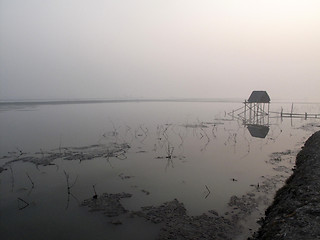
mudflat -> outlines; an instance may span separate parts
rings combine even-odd
[[[266,210],[266,216],[262,221],[262,225],[258,232],[255,233],[252,240],[261,239],[320,239],[320,131],[316,131],[305,143],[304,146],[297,156],[296,161],[296,167],[293,174],[288,179],[283,187],[277,191],[273,204]]]

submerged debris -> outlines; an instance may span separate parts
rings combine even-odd
[[[134,176],[125,175],[122,173],[121,172],[118,176],[123,180],[133,178]]]
[[[170,220],[171,219],[177,218],[181,218],[182,216],[186,215],[186,210],[182,202],[181,204],[177,199],[172,200],[174,201],[164,203],[158,207],[150,206],[143,207],[141,208],[142,210],[141,211],[133,212],[133,214],[144,218],[154,223],[158,223]]]
[[[188,216],[184,205],[175,198],[173,201],[167,202],[157,207],[151,206],[141,208],[142,210],[137,212],[133,212],[133,215],[142,217],[154,223],[163,223],[163,227],[161,229],[157,239],[232,239],[233,234],[235,234],[236,230],[231,221],[223,217],[220,217],[214,210],[210,211],[211,215],[203,214],[199,216]]]
[[[203,214],[199,216],[188,216],[184,205],[175,198],[173,201],[167,202],[157,207],[151,206],[142,207],[140,211],[133,211],[127,216],[136,216],[141,217],[155,224],[161,223],[163,225],[157,238],[158,239],[232,239],[233,234],[235,234],[237,230],[231,221],[221,216],[216,212],[214,210],[210,211],[211,215]],[[90,207],[90,211],[101,211],[108,217],[116,217],[129,212],[129,211],[124,208],[120,202],[121,198],[128,198],[132,196],[131,194],[127,193],[109,194],[105,193],[96,199],[86,199],[81,205]],[[115,225],[120,225],[123,223],[117,219],[109,222]]]
[[[129,198],[133,195],[128,193],[123,193],[111,194],[105,193],[100,196],[98,196],[95,198],[91,198],[83,201],[82,206],[88,206],[92,212],[97,211],[102,211],[104,215],[108,216],[109,217],[116,217],[120,215],[128,212],[129,211],[125,209],[119,201],[123,198]]]
[[[318,125],[314,123],[308,123],[298,128],[309,132],[314,132],[315,130],[315,128],[319,128],[320,126],[320,125]]]
[[[145,193],[146,195],[150,195],[150,192],[146,190],[142,189],[141,192]]]
[[[208,126],[204,123],[200,122],[202,123],[191,124],[187,124],[181,125],[182,127],[189,128],[208,128]]]
[[[73,147],[60,149],[56,149],[52,151],[48,152],[43,152],[31,154],[25,154],[22,156],[20,155],[16,157],[13,156],[4,166],[8,165],[15,162],[27,162],[32,163],[38,166],[43,166],[54,165],[54,161],[58,159],[69,160],[79,160],[80,162],[85,160],[89,160],[97,158],[107,158],[114,157],[122,160],[126,158],[126,151],[131,147],[125,143],[120,144],[116,143],[111,143],[113,144],[105,145],[103,144],[86,146],[82,147]],[[0,174],[3,170],[1,172],[2,167],[0,169]]]

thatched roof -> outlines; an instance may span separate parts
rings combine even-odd
[[[252,103],[268,103],[270,102],[270,98],[266,91],[253,91],[250,96],[247,102]]]

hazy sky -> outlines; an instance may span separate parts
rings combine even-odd
[[[217,98],[222,97],[247,98],[252,90],[267,90],[272,99],[320,100],[320,0],[314,0],[75,0],[0,0],[0,99],[102,98]]]

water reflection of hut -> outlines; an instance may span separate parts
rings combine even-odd
[[[267,135],[269,131],[269,126],[261,125],[251,124],[247,124],[248,131],[249,131],[252,137],[261,138],[265,138]]]
[[[253,137],[265,138],[269,131],[269,114],[270,98],[266,91],[253,91],[248,99],[244,101],[244,106],[236,110],[232,111],[232,117],[236,117],[242,120],[244,125],[248,128],[248,130]]]
[[[253,91],[250,96],[248,100],[245,101],[244,119],[244,123],[247,127],[250,133],[253,137],[261,138],[265,138],[269,131],[269,112],[270,98],[266,91]],[[266,110],[266,106],[267,104],[267,108]],[[249,116],[246,115],[248,114]]]

